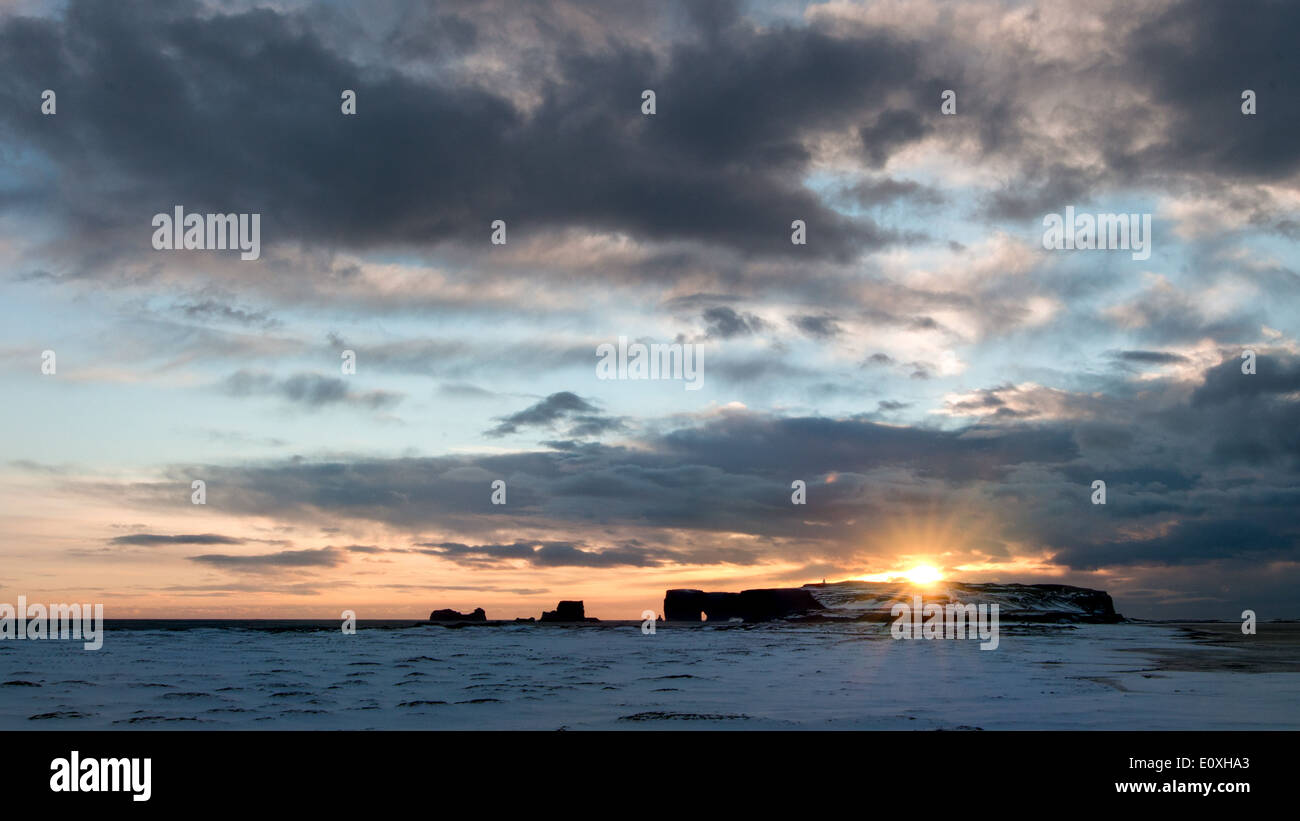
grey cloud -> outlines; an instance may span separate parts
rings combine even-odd
[[[1104,567],[1150,564],[1169,565],[1201,564],[1208,560],[1252,557],[1257,560],[1293,558],[1300,549],[1300,536],[1297,532],[1279,533],[1254,521],[1227,518],[1219,520],[1182,522],[1160,537],[1083,545],[1058,552],[1053,557],[1054,561],[1076,569],[1093,570]]]
[[[934,187],[911,180],[904,180],[885,177],[884,178],[863,180],[846,188],[844,193],[864,207],[886,206],[902,201],[912,205],[939,205],[946,201],[941,191]]]
[[[1076,570],[1110,563],[1163,564],[1239,559],[1256,548],[1206,535],[1230,533],[1234,521],[1253,521],[1249,542],[1259,550],[1250,555],[1294,556],[1300,437],[1295,431],[1294,361],[1260,360],[1278,375],[1249,395],[1219,386],[1239,364],[1228,357],[1209,372],[1199,395],[1189,386],[1162,379],[1143,382],[1143,396],[1131,395],[1117,385],[1087,394],[1055,394],[1079,414],[1127,420],[1121,429],[1109,430],[1104,423],[1036,416],[1032,423],[1011,413],[954,429],[872,423],[868,418],[783,417],[738,410],[641,438],[636,448],[554,441],[552,450],[449,458],[357,459],[336,462],[284,461],[250,466],[190,466],[177,475],[200,472],[224,488],[231,515],[277,515],[283,521],[367,520],[414,533],[445,528],[461,534],[480,534],[480,541],[430,541],[422,548],[468,564],[509,558],[536,564],[649,566],[687,561],[753,564],[774,557],[842,557],[880,542],[881,526],[896,517],[941,504],[958,487],[980,502],[1000,524],[989,536],[1000,543],[1041,545]],[[619,551],[628,544],[607,539],[574,540],[573,531],[597,529],[662,535],[665,531],[690,535],[653,545],[654,551]],[[507,508],[490,506],[484,477],[507,477],[511,496]],[[1005,410],[1007,385],[972,392],[979,409]],[[809,481],[809,506],[792,514],[788,494],[793,477]],[[506,544],[492,539],[504,523],[539,534],[535,539]],[[1111,487],[1105,508],[1088,504],[1090,481],[1104,477]],[[749,534],[756,542],[739,550],[719,534]],[[1257,468],[1248,479],[1224,470],[1222,465],[1251,464]],[[158,488],[158,504],[170,503],[171,482]],[[577,407],[573,400],[555,400],[561,407]]]
[[[174,308],[188,318],[209,321],[223,321],[250,326],[258,326],[266,328],[277,327],[281,323],[264,311],[249,311],[213,298],[206,298],[200,300],[177,304]]]
[[[229,395],[236,397],[267,395],[278,396],[294,404],[311,409],[340,404],[364,407],[377,410],[393,406],[402,400],[402,394],[384,390],[364,391],[353,391],[344,379],[336,377],[327,377],[312,373],[300,373],[279,381],[268,373],[240,370],[228,376],[221,384],[222,389]]]
[[[1180,354],[1158,351],[1132,350],[1122,350],[1114,353],[1115,358],[1128,362],[1132,362],[1144,364],[1174,364],[1188,361],[1187,357]]]
[[[1300,7],[1290,3],[1249,0],[1228,6],[1208,0],[1180,0],[1132,31],[1127,46],[1134,78],[1151,90],[1153,102],[1173,120],[1162,140],[1137,152],[1138,163],[1169,168],[1197,168],[1229,177],[1243,175],[1270,182],[1294,174],[1300,166],[1300,147],[1292,136],[1300,129],[1300,83],[1296,83],[1298,59],[1292,34],[1300,27]],[[1254,89],[1259,101],[1256,115],[1243,116],[1240,111],[1242,90]]]
[[[711,338],[731,339],[735,337],[751,335],[760,331],[764,328],[765,324],[762,319],[752,314],[740,314],[730,307],[720,306],[706,309],[703,313],[703,318],[707,325],[707,336]]]
[[[623,424],[617,419],[600,415],[595,406],[571,392],[563,391],[552,394],[523,410],[502,418],[498,425],[486,432],[488,436],[498,437],[519,432],[522,427],[551,427],[562,420],[570,422],[569,435],[577,437],[594,436],[621,429]]]
[[[1242,369],[1245,360],[1232,355],[1206,372],[1204,382],[1197,388],[1192,397],[1193,407],[1203,407],[1231,402],[1256,402],[1300,391],[1300,357],[1293,354],[1256,351],[1255,374],[1245,374]]]
[[[860,127],[859,135],[872,167],[880,168],[896,150],[920,139],[930,131],[929,127],[915,111],[908,109],[888,109],[877,115],[873,123]]]
[[[158,534],[139,533],[116,537],[110,540],[109,544],[122,545],[153,546],[160,545],[184,544],[205,545],[236,545],[245,543],[243,539],[214,534],[164,535]]]
[[[465,564],[496,564],[512,561],[522,561],[535,567],[653,567],[665,564],[674,555],[669,551],[649,549],[631,545],[591,549],[582,544],[564,541],[517,541],[510,544],[469,545],[449,542],[425,545],[434,550],[437,555]]]
[[[899,239],[865,219],[848,218],[826,207],[798,181],[810,158],[802,135],[851,123],[864,101],[916,77],[919,48],[880,33],[848,40],[809,28],[756,29],[726,9],[718,12],[728,23],[655,54],[629,42],[608,50],[570,39],[549,43],[557,76],[527,115],[489,86],[423,79],[376,62],[392,54],[343,53],[306,11],[252,10],[208,15],[195,3],[122,2],[109,7],[73,0],[58,19],[8,17],[0,23],[0,74],[13,80],[0,88],[0,125],[63,170],[93,183],[58,205],[65,218],[101,241],[117,229],[138,232],[152,214],[181,200],[192,211],[238,210],[275,215],[273,241],[297,239],[355,246],[478,242],[491,218],[506,218],[520,237],[564,225],[630,232],[646,239],[695,239],[754,254],[850,259],[861,250]],[[872,157],[881,158],[919,130],[905,110],[882,113],[872,127]],[[51,130],[25,101],[29,87],[61,88],[60,105],[79,113],[72,127]],[[428,26],[426,50],[473,48],[477,23],[461,18],[454,24]],[[791,212],[815,226],[816,242],[793,248],[787,235]],[[640,88],[656,87],[663,103],[656,119],[648,122],[637,111]],[[343,118],[337,109],[339,88],[356,88],[363,114]],[[274,99],[275,105],[246,105],[249,99]],[[115,168],[112,182],[96,172]],[[152,123],[143,133],[132,123]]]
[[[820,315],[800,315],[791,317],[791,321],[802,331],[810,336],[825,339],[834,337],[842,331],[834,316],[827,314]]]
[[[345,559],[342,552],[336,548],[323,548],[319,549],[289,550],[266,554],[252,555],[206,554],[188,557],[193,561],[223,569],[239,571],[262,572],[285,568],[333,567],[343,563]]]

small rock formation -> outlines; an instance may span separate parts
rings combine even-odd
[[[556,610],[543,612],[540,619],[541,622],[572,622],[597,621],[597,619],[586,619],[585,614],[584,601],[565,601],[559,602]]]
[[[429,620],[432,621],[471,621],[482,622],[486,621],[486,616],[485,611],[481,608],[476,608],[472,613],[464,614],[452,609],[441,609],[432,611]]]

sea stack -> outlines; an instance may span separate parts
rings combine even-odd
[[[452,609],[441,609],[432,611],[429,620],[432,621],[465,621],[482,622],[486,621],[486,616],[485,611],[481,608],[477,608],[469,614],[461,613]]]
[[[571,601],[567,600],[559,602],[556,610],[543,612],[540,619],[541,622],[581,622],[586,621],[584,603],[583,601]]]

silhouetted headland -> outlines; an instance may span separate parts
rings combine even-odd
[[[855,621],[893,621],[892,607],[900,603],[911,605],[919,595],[926,604],[997,604],[1002,620],[1047,623],[1117,623],[1125,620],[1116,612],[1110,595],[1103,591],[1057,584],[972,583],[942,582],[926,585],[889,582],[844,581],[807,584],[798,588],[767,588],[728,592],[709,592],[693,589],[671,589],[665,592],[662,615],[657,621],[684,623],[740,621],[746,623],[785,621],[804,623]],[[578,624],[600,622],[597,618],[586,617],[583,600],[562,600],[555,610],[542,612],[540,619],[488,620],[482,607],[468,614],[448,609],[432,611],[429,620],[454,626],[473,624],[549,623]]]
[[[451,609],[444,609],[434,610],[429,617],[429,621],[447,621],[486,622],[486,614],[483,608],[477,608],[471,613],[467,614]]]

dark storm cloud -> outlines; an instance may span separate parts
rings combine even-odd
[[[1118,489],[1124,491],[1153,490],[1159,492],[1170,490],[1179,491],[1189,490],[1196,486],[1200,476],[1187,474],[1176,467],[1144,466],[1142,467],[1107,467],[1104,471],[1108,489]],[[1090,484],[1096,476],[1096,466],[1078,465],[1063,469],[1061,473],[1077,484]],[[1122,497],[1119,501],[1121,506],[1125,503]]]
[[[1253,403],[1300,391],[1300,357],[1292,354],[1256,352],[1255,374],[1243,373],[1244,359],[1230,357],[1206,372],[1204,382],[1196,390],[1192,398],[1193,407],[1203,407],[1231,402],[1244,403]]]
[[[189,209],[264,212],[268,242],[299,239],[352,248],[486,242],[488,223],[499,217],[523,235],[569,226],[627,232],[644,239],[692,239],[729,247],[742,255],[849,260],[861,251],[920,238],[833,211],[801,183],[809,167],[809,137],[846,130],[857,133],[866,162],[879,167],[900,149],[930,135],[973,136],[980,153],[1014,159],[1020,172],[984,204],[998,218],[1028,219],[1082,199],[1100,183],[1175,172],[1287,176],[1300,154],[1290,136],[1300,119],[1300,86],[1289,38],[1300,10],[1264,0],[1230,8],[1209,0],[1187,0],[1133,28],[1104,76],[1149,94],[1158,138],[1118,125],[1101,128],[1103,166],[1090,168],[1060,157],[1053,137],[1031,132],[1016,95],[1041,92],[1029,83],[1004,83],[999,70],[1031,77],[1067,69],[1032,52],[1013,54],[1009,65],[968,71],[962,103],[980,116],[942,119],[936,109],[941,76],[978,57],[958,36],[933,31],[922,42],[864,26],[849,30],[779,24],[760,29],[741,17],[740,7],[722,3],[703,17],[689,3],[691,34],[652,50],[611,23],[590,43],[560,26],[538,26],[527,55],[489,53],[497,61],[545,59],[550,75],[534,89],[467,80],[459,73],[403,71],[403,59],[427,66],[464,59],[488,47],[492,17],[451,4],[409,15],[380,48],[350,47],[347,17],[326,10],[211,13],[197,3],[126,2],[109,5],[73,0],[61,20],[8,16],[0,26],[0,129],[83,185],[75,194],[33,183],[12,188],[4,201],[20,209],[39,196],[89,238],[128,225],[117,246],[145,249],[149,216],[182,201]],[[886,180],[860,184],[864,203],[904,199],[934,203],[941,195],[915,183]],[[59,90],[60,115],[46,119],[30,101],[43,87]],[[1260,114],[1245,118],[1236,113],[1243,87],[1261,94]],[[787,232],[792,218],[805,219],[812,238],[807,246],[792,246]],[[359,92],[358,116],[340,115],[338,93],[345,87]],[[640,91],[649,87],[660,95],[654,118],[639,114]],[[605,16],[627,17],[630,35],[648,21],[623,7]]]
[[[1217,422],[1218,430],[1207,458],[1214,465],[1237,465],[1261,468],[1269,464],[1287,465],[1294,471],[1300,470],[1300,412],[1295,397],[1300,390],[1300,356],[1286,352],[1270,352],[1258,351],[1255,374],[1242,373],[1243,360],[1231,352],[1222,362],[1207,371],[1203,382],[1192,395],[1189,412]],[[1188,413],[1169,417],[1170,425],[1185,425]]]
[[[1294,559],[1300,548],[1300,532],[1293,528],[1290,533],[1281,533],[1255,521],[1230,519],[1183,522],[1172,528],[1168,534],[1157,538],[1106,542],[1072,548],[1056,553],[1052,560],[1076,569],[1091,570],[1111,566],[1138,565],[1177,565],[1196,564],[1215,559]]]
[[[383,244],[486,243],[489,223],[499,217],[524,234],[567,224],[630,232],[641,237],[698,239],[755,254],[848,257],[897,238],[867,220],[848,218],[828,209],[799,180],[809,161],[802,134],[852,125],[866,102],[915,82],[919,49],[879,33],[847,40],[808,28],[756,29],[722,10],[728,25],[670,48],[662,58],[633,44],[590,52],[577,40],[551,43],[559,76],[525,114],[498,89],[414,78],[356,53],[338,54],[301,14],[266,9],[211,15],[192,3],[127,2],[109,5],[72,0],[63,19],[6,18],[0,26],[0,127],[82,182],[74,197],[53,192],[63,216],[86,234],[128,225],[147,247],[150,216],[182,202],[189,211],[261,212],[266,241],[301,239],[362,248]],[[872,156],[878,159],[924,130],[914,114],[889,110],[868,122]],[[474,23],[429,26],[425,51],[456,53],[474,43]],[[58,119],[42,117],[29,98],[46,87],[59,93]],[[806,220],[816,241],[792,247],[788,232],[794,217]],[[642,88],[659,93],[659,114],[649,119],[638,111]],[[339,94],[344,87],[358,91],[358,115],[341,116]]]
[[[1157,105],[1173,120],[1163,139],[1135,154],[1140,163],[1170,169],[1200,169],[1224,175],[1246,176],[1271,182],[1294,173],[1300,166],[1300,145],[1294,137],[1300,127],[1300,52],[1295,47],[1295,32],[1300,29],[1300,5],[1272,0],[1248,0],[1228,5],[1209,0],[1182,0],[1133,31],[1127,44],[1134,80],[1148,87]],[[1241,115],[1242,92],[1249,88],[1259,96],[1256,115]]]
[[[1269,356],[1275,379],[1253,390],[1246,387],[1257,376],[1240,374],[1240,360],[1230,354],[1204,374],[1204,383],[1192,390],[1187,385],[1162,401],[1157,394],[1173,383],[1145,380],[1143,395],[1130,402],[1114,387],[1107,390],[1104,402],[1091,408],[1102,419],[1123,420],[1123,429],[1080,423],[1074,426],[1081,449],[1080,459],[1052,469],[1065,483],[1027,476],[1000,488],[1000,495],[1018,500],[1021,518],[1007,527],[1010,538],[1025,538],[1050,550],[1056,563],[1079,571],[1118,566],[1169,567],[1214,565],[1239,570],[1276,561],[1295,561],[1300,554],[1300,527],[1293,512],[1300,503],[1300,438],[1293,423],[1300,411],[1291,382],[1297,365],[1294,358]],[[1106,505],[1090,504],[1091,483],[1099,478],[1107,483]]]

